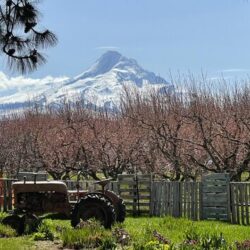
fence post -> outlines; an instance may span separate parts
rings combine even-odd
[[[6,212],[7,212],[7,204],[8,200],[7,193],[7,182],[8,181],[4,180],[3,187],[3,200],[4,198],[3,211]]]
[[[180,182],[176,182],[178,181],[172,183],[174,184],[173,188],[173,216],[175,217],[179,217],[180,215],[180,197],[181,199],[180,194]]]

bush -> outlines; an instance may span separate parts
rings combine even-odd
[[[4,212],[0,212],[0,222],[2,222],[2,221],[5,217],[9,215],[9,214]]]
[[[0,238],[6,238],[13,237],[17,236],[16,230],[11,228],[11,227],[6,225],[0,224]]]
[[[54,240],[53,227],[53,221],[51,220],[46,220],[42,221],[38,228],[38,232],[34,234],[34,239],[38,240],[39,237],[43,239],[41,240],[48,240],[52,241]]]
[[[85,222],[82,222],[80,227],[75,229],[71,228],[67,228],[62,231],[62,236],[63,246],[66,247],[77,249],[86,248],[94,248],[101,247],[102,249],[106,249],[102,247],[106,245],[114,246],[115,243],[111,240],[112,238],[111,232],[106,230],[101,226],[99,222],[95,221],[89,221]]]
[[[212,249],[223,250],[229,249],[229,247],[226,242],[222,234],[223,233],[217,233],[215,232],[211,234],[205,233],[207,234],[202,234],[198,232],[196,228],[192,226],[189,230],[186,231],[185,235],[185,239],[183,243],[176,248],[179,249],[184,250],[193,249],[212,250]]]
[[[163,244],[158,241],[148,241],[150,242],[142,243],[134,243],[133,248],[135,250],[169,250],[173,249],[171,245],[167,244]]]
[[[130,236],[126,230],[125,230],[120,226],[115,228],[112,231],[112,235],[115,239],[117,244],[118,243],[121,244],[123,246],[128,245],[130,241]]]
[[[113,239],[108,237],[109,238],[105,238],[102,242],[102,244],[99,249],[102,250],[115,250],[117,248],[117,244],[115,243]]]
[[[35,241],[40,241],[47,240],[47,238],[45,233],[37,232],[38,233],[34,233],[32,239]]]
[[[236,242],[236,246],[237,250],[250,250],[250,240],[246,240],[240,243],[238,242]]]

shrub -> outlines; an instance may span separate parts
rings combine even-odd
[[[6,225],[0,224],[0,238],[6,238],[13,237],[17,236],[16,230],[11,228],[11,227]]]
[[[109,238],[105,238],[102,242],[102,244],[99,249],[102,250],[115,250],[117,247],[117,245],[112,238],[108,237]]]
[[[5,217],[9,215],[9,214],[4,212],[0,212],[0,222],[2,222],[2,221]]]
[[[183,250],[194,249],[210,250],[214,249],[221,250],[228,249],[229,247],[226,242],[221,232],[220,234],[219,234],[215,232],[211,234],[205,233],[207,234],[200,234],[195,227],[192,226],[189,230],[187,230],[185,234],[185,241],[176,248],[179,249]]]
[[[46,235],[45,233],[37,232],[38,233],[34,233],[32,238],[34,241],[38,241],[47,240]]]
[[[238,242],[236,242],[236,246],[237,250],[250,250],[250,240],[246,240],[240,243]]]
[[[51,220],[45,220],[43,221],[42,221],[38,228],[38,234],[35,234],[34,237],[37,238],[41,237],[44,240],[48,240],[52,241],[54,240],[53,227],[53,221]]]
[[[113,231],[112,229],[112,236],[116,239],[116,243],[118,243],[122,245],[123,246],[128,245],[130,240],[130,236],[127,231],[120,227],[116,227],[116,229],[115,227]]]
[[[227,246],[227,244],[222,234],[217,234],[215,233],[211,235],[207,234],[202,236],[200,242],[201,247],[205,250],[214,249],[228,249]]]
[[[135,250],[169,250],[173,249],[171,245],[167,244],[163,244],[158,241],[150,241],[148,242],[143,244],[136,242],[138,243],[134,243],[133,248]]]
[[[112,238],[111,232],[106,230],[101,226],[99,222],[95,221],[90,221],[86,222],[82,222],[80,226],[76,229],[71,228],[67,228],[62,231],[62,236],[63,246],[66,247],[77,249],[86,248],[92,248],[103,247],[104,244],[108,245],[108,244],[113,246],[116,243],[112,242],[114,241],[108,240]],[[104,249],[106,248],[101,248]]]

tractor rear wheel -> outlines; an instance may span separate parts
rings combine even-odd
[[[10,226],[11,228],[15,229],[18,234],[19,235],[23,234],[24,230],[24,225],[22,219],[17,215],[11,215],[6,217],[2,220],[2,224]]]
[[[75,207],[72,214],[71,223],[72,226],[75,227],[79,224],[81,220],[85,221],[91,218],[93,218],[99,221],[106,228],[111,228],[111,227],[115,220],[115,211],[113,206],[108,199],[106,199],[103,195],[99,194],[89,194],[84,197],[81,200]]]

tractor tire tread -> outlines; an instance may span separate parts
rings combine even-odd
[[[82,198],[79,203],[76,204],[73,210],[71,220],[71,224],[74,228],[75,227],[79,224],[81,218],[81,214],[79,213],[83,212],[84,214],[84,209],[85,209],[93,204],[93,206],[101,208],[103,213],[104,213],[104,217],[103,226],[106,228],[111,228],[111,227],[115,220],[115,210],[113,206],[109,200],[102,195],[93,193],[94,194],[89,194]]]

